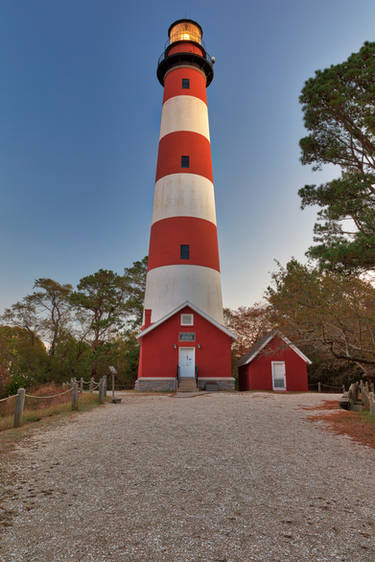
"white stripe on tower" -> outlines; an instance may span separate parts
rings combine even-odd
[[[147,282],[144,306],[145,309],[152,309],[152,322],[156,321],[181,304],[186,300],[188,300],[219,322],[223,324],[223,312],[220,273],[212,268],[192,265],[174,265],[155,268],[148,272],[147,277]]]
[[[212,182],[203,176],[194,174],[179,173],[165,176],[158,180],[155,185],[152,224],[162,219],[179,216],[187,216],[199,218],[212,222],[216,225],[216,218],[214,192],[214,187]]]
[[[200,99],[194,96],[188,95],[179,95],[168,99],[163,105],[161,121],[160,138],[170,133],[177,131],[190,131],[198,133],[210,140],[208,114],[207,105]]]

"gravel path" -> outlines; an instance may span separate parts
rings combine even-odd
[[[19,448],[9,467],[16,478],[3,505],[14,512],[11,526],[4,528],[0,543],[0,561],[8,561],[205,561],[370,561],[375,560],[375,524],[374,520],[375,450],[353,443],[349,438],[331,434],[305,418],[312,413],[300,409],[301,405],[318,404],[323,399],[332,399],[332,395],[277,395],[257,393],[214,393],[192,398],[178,399],[166,396],[124,396],[121,405],[108,405],[77,416],[74,420],[35,434]]]

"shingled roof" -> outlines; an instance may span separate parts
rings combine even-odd
[[[311,364],[311,361],[285,336],[278,330],[273,331],[268,333],[263,337],[258,340],[249,350],[246,354],[239,359],[235,367],[239,367],[249,363],[258,355],[275,336],[279,337],[301,357],[306,363]]]

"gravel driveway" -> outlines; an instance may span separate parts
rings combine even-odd
[[[280,395],[257,393],[213,393],[191,398],[125,395],[121,405],[108,405],[77,416],[73,420],[36,433],[19,448],[9,468],[16,476],[3,505],[14,512],[11,526],[4,528],[0,543],[0,561],[170,561],[340,561],[375,560],[375,523],[374,518],[375,450],[354,443],[348,438],[323,431],[320,425],[305,419],[311,412],[299,409],[303,405],[312,405],[334,396],[321,394]]]

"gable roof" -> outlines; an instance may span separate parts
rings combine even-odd
[[[137,335],[137,339],[140,339],[156,328],[184,308],[188,306],[190,308],[205,319],[223,332],[227,335],[234,340],[237,340],[237,337],[221,324],[210,316],[204,312],[187,300],[160,319],[141,332]]]
[[[311,364],[311,360],[305,355],[285,336],[278,330],[274,330],[273,332],[267,334],[256,342],[245,355],[240,358],[235,366],[238,367],[248,364],[255,359],[255,358],[277,335],[281,339],[303,359],[306,363]]]

